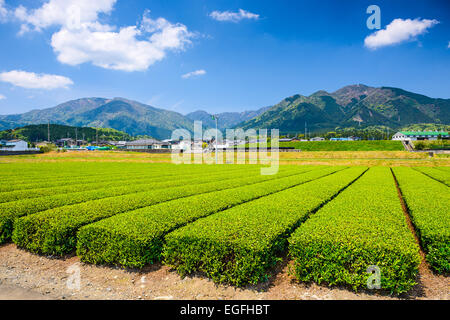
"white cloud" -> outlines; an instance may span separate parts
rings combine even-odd
[[[29,10],[22,5],[17,8],[14,13],[16,18],[19,19],[28,31],[31,26],[34,30],[38,31],[51,26],[62,26],[66,28],[73,29],[79,28],[82,24],[91,23],[97,21],[100,13],[108,14],[112,11],[116,0],[50,0],[45,3],[39,9]]]
[[[140,32],[136,27],[129,27],[123,28],[117,32],[96,30],[96,28],[87,28],[74,32],[64,28],[53,35],[51,43],[53,48],[57,55],[57,59],[62,63],[74,66],[84,63],[89,62],[97,66],[108,69],[131,71],[145,70],[151,65],[157,61],[163,59],[165,55],[164,51],[154,46],[151,42],[136,39]]]
[[[382,47],[396,44],[407,41],[413,39],[417,36],[426,33],[428,29],[435,25],[439,23],[439,21],[426,19],[421,20],[417,18],[413,20],[409,19],[404,20],[402,19],[395,19],[384,29],[377,31],[370,35],[365,38],[365,46],[370,49],[376,49]]]
[[[198,70],[191,72],[187,73],[183,75],[182,76],[183,79],[187,79],[193,77],[204,75],[206,74],[206,71],[202,69],[203,70]]]
[[[238,22],[244,19],[249,19],[258,20],[260,16],[258,14],[252,13],[242,9],[238,9],[240,10],[238,12],[224,11],[223,12],[219,11],[213,11],[209,16],[214,19],[218,21],[237,22]]]
[[[73,84],[73,81],[69,78],[57,75],[43,74],[37,74],[32,72],[28,72],[17,70],[12,71],[0,73],[0,81],[10,83],[15,86],[30,89],[41,89],[50,90],[60,88],[68,88],[68,86]]]
[[[4,0],[0,0],[0,22],[6,21],[6,20],[8,16],[9,12],[5,7],[5,2]]]
[[[151,19],[149,16],[150,11],[147,10],[144,14],[141,25],[141,30],[146,33],[150,33],[152,34],[149,39],[154,46],[163,50],[170,49],[180,50],[184,50],[186,45],[191,43],[190,39],[194,37],[194,33],[189,32],[186,26],[180,23],[173,24],[163,18],[159,18],[155,20]]]
[[[1,94],[0,94],[0,100],[3,100],[7,98],[3,95]]]
[[[21,34],[33,30],[39,31],[50,26],[60,26],[59,30],[52,35],[51,44],[58,60],[62,63],[74,66],[86,63],[91,63],[96,66],[108,69],[127,71],[143,71],[149,68],[152,64],[165,58],[169,50],[184,50],[194,36],[185,25],[179,23],[173,24],[163,18],[151,19],[148,10],[144,13],[140,26],[127,26],[119,28],[99,22],[99,13],[107,14],[112,11],[116,0],[51,0],[38,9],[29,11],[23,7],[16,8],[15,16],[24,23],[21,28]]]

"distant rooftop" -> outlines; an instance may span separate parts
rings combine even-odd
[[[130,141],[132,142],[127,142],[127,145],[136,146],[149,145],[156,144],[160,144],[161,142],[155,139],[140,139],[142,140]]]

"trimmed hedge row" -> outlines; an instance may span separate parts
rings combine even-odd
[[[171,172],[163,174],[159,173],[148,173],[130,176],[129,173],[114,176],[108,179],[100,179],[84,182],[79,181],[74,184],[72,184],[54,187],[47,187],[32,189],[18,190],[0,193],[0,204],[2,203],[26,199],[37,198],[41,197],[66,193],[80,192],[80,189],[86,191],[109,187],[119,186],[124,184],[131,185],[143,184],[151,182],[167,181],[169,178],[173,178],[174,174],[178,178],[196,177],[199,173],[189,171],[187,172]],[[230,174],[232,173],[225,173],[222,171],[208,173],[208,176]],[[240,170],[232,172],[241,172]]]
[[[77,178],[87,178],[95,176],[101,176],[106,173],[91,172],[87,173],[86,172],[78,173],[74,177],[74,174],[66,173],[63,174],[59,173],[57,174],[49,172],[38,171],[33,174],[24,174],[10,175],[6,177],[2,177],[2,181],[16,185],[23,184],[28,184],[43,181],[49,181],[47,180],[56,181],[75,177]],[[114,175],[118,173],[116,173],[112,172],[108,175]]]
[[[257,170],[258,174],[249,177],[237,178],[237,176],[245,177],[246,173],[240,172],[232,173],[218,181],[217,177],[212,178],[213,182],[202,181],[201,184],[193,184],[193,179],[188,186],[185,181],[177,180],[183,186],[154,190],[109,198],[85,202],[79,204],[57,208],[20,218],[15,220],[12,238],[17,245],[33,252],[58,255],[63,255],[75,251],[76,239],[76,232],[83,226],[117,214],[141,208],[163,202],[183,197],[236,187],[247,184],[273,179],[277,176],[260,176]],[[286,170],[286,175],[292,175],[295,170]]]
[[[53,188],[70,185],[74,185],[94,183],[114,181],[120,180],[127,176],[133,178],[140,175],[133,173],[129,173],[126,175],[96,175],[85,177],[84,176],[80,177],[72,177],[69,175],[63,178],[57,178],[55,179],[49,178],[36,181],[31,179],[24,183],[18,182],[0,186],[0,194],[5,193],[17,191],[32,192],[36,189]]]
[[[422,167],[418,168],[413,168],[420,172],[425,174],[432,178],[441,182],[448,186],[450,186],[450,172],[448,172],[430,167]]]
[[[368,267],[373,265],[378,267],[381,271],[381,288],[397,293],[407,292],[414,284],[420,262],[419,248],[412,233],[409,229],[398,195],[393,177],[389,168],[379,167],[371,169],[347,189],[321,209],[305,223],[297,229],[289,240],[289,247],[290,255],[294,261],[294,270],[296,278],[301,281],[314,281],[321,284],[349,286],[356,291],[360,288],[367,288],[367,282],[370,275],[367,271]]]
[[[163,255],[165,263],[176,269],[182,275],[198,271],[204,273],[215,282],[220,283],[226,282],[239,286],[249,283],[255,284],[262,280],[266,280],[268,276],[268,269],[274,266],[279,260],[279,255],[286,248],[288,235],[312,213],[329,200],[363,173],[367,168],[354,167],[244,204],[207,217],[196,221],[167,235]]]
[[[56,172],[60,168],[55,166],[55,169],[50,171],[45,171],[40,168],[36,168],[34,173],[30,174],[19,174],[5,178],[5,180],[11,183],[16,188],[23,185],[34,184],[45,182],[53,182],[87,180],[94,180],[100,178],[105,178],[119,176],[126,174],[137,176],[143,174],[145,175],[153,173],[161,172],[161,168],[155,168],[147,169],[141,168],[140,170],[132,167],[124,166],[123,170],[113,170],[109,171],[98,168],[86,168],[82,170],[72,169],[74,170],[65,170],[62,172]],[[72,164],[66,164],[68,168],[72,168]],[[4,186],[0,186],[2,187],[1,191],[5,190]],[[168,171],[167,169],[162,172]]]
[[[412,222],[416,230],[423,248],[426,254],[426,259],[432,268],[439,273],[450,273],[450,196],[449,187],[422,174],[409,168],[394,168],[393,170],[410,213]]]
[[[343,169],[338,167],[315,170],[296,175],[258,183],[252,185],[184,198],[114,216],[86,226],[80,229],[77,236],[77,255],[85,262],[100,264],[112,264],[140,268],[149,263],[153,263],[160,260],[165,236],[166,234],[195,220],[232,207],[321,177]]]
[[[156,173],[162,175],[184,175],[186,171],[187,175],[200,174],[207,174],[231,172],[248,171],[248,168],[233,168],[230,170],[225,170],[224,167],[220,167],[203,170],[194,166],[192,169],[188,169],[179,167],[175,169],[160,171],[162,170],[143,170],[142,172],[126,171],[117,176],[103,175],[98,176],[94,173],[93,176],[75,176],[69,174],[64,178],[60,178],[53,180],[50,178],[43,181],[34,181],[27,179],[25,183],[14,183],[2,185],[0,187],[0,192],[9,192],[19,190],[29,190],[39,188],[48,188],[64,186],[68,185],[104,182],[123,179],[126,176],[133,178],[141,176],[149,176]],[[255,170],[253,167],[251,171]]]
[[[100,199],[120,196],[129,194],[146,193],[150,190],[167,188],[181,186],[189,183],[193,185],[215,181],[219,178],[224,179],[231,179],[243,176],[250,173],[236,172],[231,173],[224,173],[192,178],[191,176],[186,176],[176,180],[164,178],[163,180],[170,180],[166,181],[152,182],[141,184],[113,187],[104,188],[67,194],[63,194],[52,196],[47,196],[34,199],[28,199],[0,204],[0,243],[3,243],[10,239],[13,228],[13,224],[14,220],[20,217],[60,207],[67,206]],[[255,169],[254,171],[248,171],[252,174],[259,172]],[[111,201],[107,199],[104,201]]]

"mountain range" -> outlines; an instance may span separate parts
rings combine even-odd
[[[235,127],[246,129],[253,128],[279,128],[281,133],[293,133],[304,132],[306,123],[309,132],[321,132],[341,127],[365,127],[382,125],[395,129],[414,124],[425,123],[450,124],[450,99],[437,99],[391,87],[371,87],[360,84],[347,86],[331,93],[322,90],[308,96],[298,94],[285,99],[276,105],[262,108],[255,111],[235,112],[228,112],[217,114],[220,129]],[[36,110],[21,114],[0,116],[0,130],[4,130],[32,124],[50,123],[74,126],[111,128],[125,132],[131,135],[147,135],[160,139],[169,138],[173,129],[182,128],[192,131],[194,120],[202,120],[204,127],[215,127],[215,122],[209,113],[201,110],[185,115],[175,112],[157,108],[134,101],[122,98],[107,99],[103,98],[84,98],[67,102],[51,108]]]
[[[219,119],[218,124],[218,128],[221,129],[232,128],[241,123],[252,119],[260,115],[272,107],[265,107],[255,111],[233,112],[226,112],[213,115]],[[202,110],[197,111],[193,112],[186,115],[187,118],[192,121],[202,121],[203,126],[209,128],[215,128],[215,120],[213,120],[212,115],[207,112]]]
[[[285,99],[262,114],[250,120],[238,125],[244,129],[253,128],[280,128],[280,131],[286,133],[304,131],[306,121],[308,131],[313,132],[332,130],[337,127],[352,127],[385,126],[396,129],[412,124],[425,123],[450,124],[450,99],[437,99],[395,88],[387,87],[375,88],[359,84],[347,86],[332,93],[324,91],[319,91],[309,96],[295,95]]]
[[[80,127],[96,127],[111,128],[125,132],[131,135],[146,135],[158,138],[166,138],[171,136],[171,132],[178,128],[185,128],[189,130],[193,130],[193,123],[189,119],[178,113],[152,107],[138,102],[120,98],[109,99],[101,98],[84,98],[76,100],[69,101],[52,108],[31,111],[23,114],[14,115],[0,116],[0,130],[10,129],[15,127],[33,124],[44,124],[48,122],[55,124],[59,124]]]

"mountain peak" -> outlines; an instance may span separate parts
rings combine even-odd
[[[362,84],[354,84],[352,85],[345,86],[341,88],[334,92],[333,93],[333,94],[337,94],[352,91],[362,92],[376,88],[372,87]]]
[[[311,95],[310,96],[310,97],[321,96],[328,96],[331,94],[324,90],[320,90],[316,92]]]
[[[346,86],[332,93],[332,95],[336,100],[337,103],[343,106],[346,106],[354,101],[354,99],[358,100],[369,95],[374,92],[377,88],[367,86],[362,84],[357,84],[353,85]]]

